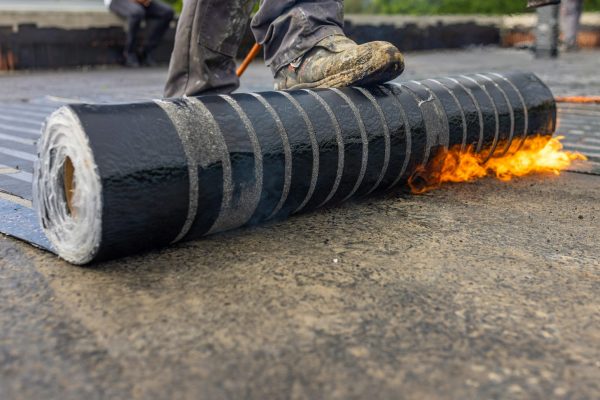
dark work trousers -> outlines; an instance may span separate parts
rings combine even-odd
[[[165,90],[165,97],[175,97],[214,93],[230,93],[239,87],[239,80],[235,73],[236,65],[234,59],[246,29],[255,0],[184,0],[183,10],[178,23],[174,49],[171,59],[168,78]],[[336,34],[343,34],[343,4],[341,0],[263,0],[257,13],[251,21],[251,28],[257,42],[263,45],[266,63],[274,73],[305,53],[323,38]]]
[[[137,40],[142,21],[146,18],[148,25],[148,30],[144,45],[143,53],[148,54],[158,46],[162,38],[169,27],[170,23],[174,17],[174,13],[172,8],[158,0],[152,0],[148,6],[146,7],[132,0],[112,0],[110,6],[110,10],[128,21],[128,28],[125,52],[130,53],[136,53],[138,45]]]
[[[562,28],[564,37],[563,42],[569,46],[575,46],[577,43],[577,36],[579,29],[583,6],[583,0],[563,0],[562,3],[561,13],[562,21]]]

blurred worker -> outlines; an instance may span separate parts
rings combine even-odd
[[[577,40],[577,36],[579,31],[583,5],[583,0],[562,0],[561,13],[563,37],[563,43],[565,50],[570,51],[578,49]]]
[[[129,67],[139,67],[141,62],[147,65],[153,65],[154,61],[151,57],[151,53],[159,44],[174,17],[174,12],[172,8],[159,0],[104,0],[105,4],[113,12],[128,21],[128,28],[125,51],[124,50],[125,65]],[[138,42],[137,40],[141,24],[145,18],[148,22],[148,31],[144,43],[143,49],[138,54]]]
[[[255,39],[263,46],[266,63],[273,73],[276,89],[335,87],[384,82],[395,78],[402,73],[404,66],[402,55],[396,47],[386,42],[374,42],[358,45],[343,34],[343,2],[339,0],[262,0],[259,10],[252,20],[251,26]],[[209,93],[229,93],[240,87],[234,58],[247,27],[247,22],[255,4],[255,0],[185,0],[179,22],[165,92],[166,97],[188,96]]]

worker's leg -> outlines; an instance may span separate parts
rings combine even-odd
[[[266,64],[275,72],[285,65],[289,64],[312,48],[323,38],[333,35],[343,35],[343,25],[344,21],[343,2],[339,0],[306,1],[298,0],[263,0],[259,10],[252,20],[252,29],[257,42],[263,44]]]
[[[255,0],[186,0],[178,24],[175,42],[175,47],[172,55],[165,92],[165,97],[178,97],[184,95],[190,96],[199,94],[214,93],[230,93],[239,87],[239,80],[235,73],[235,63],[234,58],[238,49],[247,25]]]
[[[137,52],[137,38],[140,28],[142,22],[145,17],[146,11],[145,7],[140,4],[127,0],[113,0],[110,5],[110,10],[128,21],[128,27],[125,51],[125,55],[127,63],[135,64],[137,60],[136,50]]]
[[[562,23],[564,38],[564,44],[569,49],[577,48],[577,35],[579,31],[581,14],[582,14],[583,0],[563,0],[561,12],[562,14]]]
[[[344,36],[343,29],[343,2],[339,0],[262,0],[260,9],[253,19],[251,26],[257,41],[264,46],[266,62],[274,74],[277,89],[293,89],[323,87],[335,87],[379,83],[394,79],[403,71],[404,66],[402,54],[391,44],[384,42],[371,42],[360,46]]]
[[[158,0],[152,0],[148,7],[146,7],[146,17],[149,21],[148,28],[147,37],[145,41],[143,52],[146,57],[151,52],[159,45],[161,40],[168,29],[174,17],[174,12],[172,8]]]

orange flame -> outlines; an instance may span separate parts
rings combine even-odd
[[[424,193],[436,188],[447,182],[467,182],[488,176],[493,176],[502,181],[509,181],[515,177],[519,177],[534,173],[552,173],[558,175],[574,161],[587,159],[584,155],[563,150],[563,144],[559,141],[565,137],[550,138],[542,136],[527,137],[519,151],[502,157],[491,158],[486,162],[484,154],[476,154],[472,146],[462,153],[459,145],[446,152],[440,152],[426,168],[420,168],[409,178],[408,183],[413,193],[418,194]]]

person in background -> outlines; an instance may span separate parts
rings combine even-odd
[[[151,66],[155,64],[150,54],[159,44],[174,17],[174,12],[172,8],[159,0],[104,0],[106,6],[114,13],[123,18],[127,19],[128,25],[126,44],[124,52],[125,61],[125,65],[129,67],[139,67],[141,63]],[[145,18],[149,22],[147,35],[144,41],[144,46],[138,54],[138,35],[140,30],[141,24]]]
[[[583,0],[562,0],[561,11],[563,38],[563,44],[564,50],[569,51],[578,50],[577,37],[580,26],[580,22],[583,6]]]
[[[392,44],[379,41],[358,45],[343,34],[343,2],[339,0],[262,0],[258,11],[252,19],[251,26],[256,41],[263,46],[266,63],[273,73],[276,90],[290,89],[332,87],[380,83],[394,79],[404,71],[403,55]],[[185,0],[179,22],[165,90],[165,97],[191,96],[212,93],[230,93],[239,87],[239,81],[235,71],[235,57],[247,27],[248,21],[255,4],[255,0]]]

